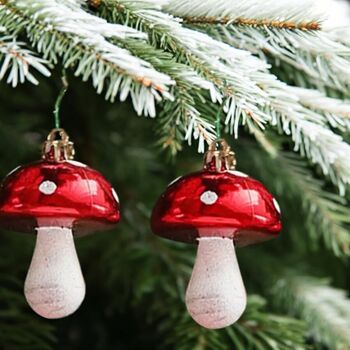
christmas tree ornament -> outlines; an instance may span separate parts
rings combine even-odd
[[[79,162],[73,160],[74,152],[73,145],[64,129],[53,129],[44,144],[42,160],[15,169],[5,178],[0,187],[0,227],[12,230],[37,234],[37,240],[33,256],[25,282],[25,295],[29,304],[34,311],[45,318],[53,319],[65,317],[75,312],[85,297],[85,285],[73,240],[73,236],[81,236],[96,230],[103,230],[112,228],[120,219],[118,198],[114,190],[100,173]]]
[[[211,144],[204,158],[204,169],[179,178],[171,183],[155,205],[152,215],[152,229],[155,234],[168,239],[190,243],[198,243],[197,257],[189,284],[186,293],[186,303],[189,313],[196,322],[206,328],[215,329],[226,327],[237,321],[244,311],[246,304],[246,294],[236,257],[235,248],[264,241],[277,237],[281,229],[280,210],[277,202],[261,183],[245,174],[235,170],[236,161],[235,156],[228,145],[224,140],[217,140]]]

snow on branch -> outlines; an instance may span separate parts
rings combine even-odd
[[[329,175],[332,180],[338,187],[341,194],[344,195],[347,187],[350,183],[350,163],[348,155],[350,151],[350,145],[343,140],[341,136],[334,133],[328,126],[328,121],[323,115],[304,107],[301,101],[297,95],[291,93],[290,87],[276,80],[275,83],[270,83],[265,85],[266,91],[268,91],[270,104],[269,112],[272,116],[272,125],[276,125],[280,131],[290,136],[294,142],[296,150],[307,156],[314,163],[319,164],[324,174]]]
[[[320,79],[324,85],[346,92],[350,83],[350,48],[335,39],[328,32],[319,31],[322,16],[315,11],[315,1],[280,1],[282,2],[269,1],[270,7],[266,2],[260,3],[254,0],[234,2],[223,0],[219,1],[209,0],[204,2],[199,0],[189,3],[182,0],[170,0],[169,4],[164,7],[170,13],[184,19],[186,23],[198,27],[218,39],[236,47],[248,50],[256,54],[263,55],[267,53],[273,57],[307,74],[312,84],[316,84]]]
[[[348,27],[338,27],[332,29],[327,32],[330,36],[332,38],[338,42],[339,42],[347,46],[348,47],[350,47],[350,28]]]
[[[312,32],[297,30],[283,30],[265,27],[260,28],[252,27],[246,27],[239,25],[229,25],[227,26],[218,26],[205,28],[209,34],[218,39],[224,41],[233,46],[248,50],[253,53],[263,56],[267,55],[272,57],[276,60],[276,64],[280,65],[284,63],[303,72],[311,84],[316,85],[322,84],[329,87],[345,92],[348,90],[350,83],[350,48],[337,41],[327,32]]]
[[[276,289],[274,294],[279,298],[281,302],[290,309],[290,311],[306,320],[311,330],[311,334],[320,342],[326,345],[331,349],[335,349],[344,350],[349,348],[350,344],[350,335],[349,331],[350,325],[350,301],[345,291],[334,288],[330,285],[329,281],[306,276],[302,277],[287,276],[277,282]]]
[[[337,128],[341,131],[345,131],[350,130],[350,101],[346,101],[334,98],[327,97],[325,94],[317,90],[308,89],[297,87],[289,87],[290,91],[298,97],[302,105],[315,111],[322,113],[328,121],[332,127]]]
[[[46,58],[55,63],[61,58],[65,67],[75,67],[75,75],[80,76],[85,81],[91,78],[94,86],[100,94],[106,85],[106,98],[113,100],[118,93],[121,100],[125,100],[130,95],[137,113],[155,116],[155,101],[164,98],[171,98],[168,89],[174,82],[166,74],[158,72],[147,62],[132,55],[128,51],[110,43],[106,38],[128,39],[141,38],[146,38],[145,34],[126,26],[111,24],[84,11],[75,2],[69,1],[60,2],[53,0],[31,0],[28,7],[28,1],[10,0],[0,7],[0,24],[10,22],[12,27],[6,26],[8,30],[16,32],[21,29],[26,31],[31,41]]]
[[[314,30],[319,28],[322,15],[315,7],[315,2],[311,0],[295,0],[291,1],[285,0],[280,1],[270,0],[259,2],[255,0],[234,1],[224,0],[208,0],[210,1],[195,0],[190,2],[185,0],[171,0],[162,8],[166,11],[176,16],[185,18],[189,23],[222,24],[229,24],[233,23],[251,26],[268,26],[280,28],[296,28]]]

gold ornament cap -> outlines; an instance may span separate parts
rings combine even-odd
[[[74,159],[75,149],[74,151],[74,146],[73,142],[69,141],[69,137],[65,130],[61,128],[54,128],[48,135],[46,140],[43,145],[42,152],[42,158],[47,161],[56,162],[62,162]]]
[[[234,170],[236,166],[236,160],[235,153],[231,149],[228,143],[223,139],[217,139],[210,144],[208,150],[204,156],[204,169],[210,171],[220,172],[224,172],[228,170]]]

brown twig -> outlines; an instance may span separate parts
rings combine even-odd
[[[281,21],[265,19],[259,19],[240,18],[234,19],[227,17],[220,17],[199,16],[197,17],[184,17],[183,19],[185,23],[191,24],[195,24],[222,25],[226,25],[230,24],[251,26],[256,27],[263,26],[268,27],[288,29],[309,30],[320,30],[321,28],[320,24],[316,21],[306,22],[301,22],[297,23],[292,21]]]

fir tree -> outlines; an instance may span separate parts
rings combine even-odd
[[[252,350],[317,349],[350,350],[350,305],[347,261],[350,254],[350,211],[349,207],[350,159],[349,131],[350,127],[350,29],[323,30],[323,16],[314,9],[312,1],[202,0],[0,0],[0,156],[2,177],[17,166],[39,158],[39,146],[54,123],[52,112],[65,72],[69,87],[60,109],[61,123],[75,142],[79,159],[104,173],[120,194],[123,221],[115,230],[76,241],[87,283],[87,298],[79,311],[69,318],[56,321],[42,320],[26,306],[22,286],[34,244],[34,237],[1,231],[0,260],[0,348],[8,350],[37,349],[167,349],[186,350],[223,349]],[[238,257],[249,295],[247,311],[233,326],[217,331],[206,330],[195,324],[187,314],[183,298],[194,260],[194,247],[163,240],[151,234],[149,223],[152,206],[167,184],[176,177],[201,168],[201,153],[220,134],[229,141],[237,155],[238,167],[264,183],[281,203],[284,227],[280,240],[239,250]]]

